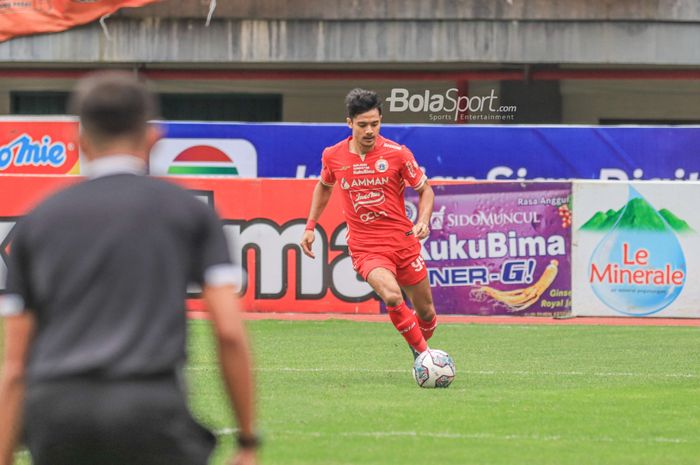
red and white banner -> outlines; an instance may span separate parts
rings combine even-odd
[[[0,42],[4,41],[17,36],[62,31],[78,25],[86,24],[108,14],[111,14],[124,7],[138,7],[161,0],[95,0],[87,1],[65,0],[0,0]]]
[[[317,181],[305,180],[174,178],[167,178],[178,183],[212,205],[222,218],[232,254],[247,272],[247,283],[244,289],[243,304],[246,310],[261,312],[352,313],[380,313],[379,302],[372,297],[369,285],[358,278],[352,267],[346,244],[344,220],[339,196],[333,196],[319,223],[314,248],[316,260],[309,259],[299,252],[298,245],[304,230],[312,192]],[[48,195],[81,180],[79,176],[0,176],[0,287],[6,273],[5,257],[12,237],[12,230],[17,220]],[[202,302],[191,298],[187,306],[192,310],[202,310]]]
[[[20,120],[16,119],[5,121],[0,120],[0,174],[80,174],[79,151],[77,140],[78,125],[72,120],[67,118],[63,120]]]

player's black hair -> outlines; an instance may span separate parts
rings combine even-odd
[[[359,88],[355,88],[348,93],[345,100],[348,116],[351,120],[356,116],[374,109],[378,109],[380,116],[382,113],[382,102],[376,92]]]
[[[144,83],[140,81],[133,73],[112,70],[93,73],[80,81],[71,97],[69,108],[71,113],[79,116],[82,128],[88,135],[104,140],[125,136],[133,136],[142,134],[146,127],[146,123],[158,115],[158,104],[153,94],[148,91]]]

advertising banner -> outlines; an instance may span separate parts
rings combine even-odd
[[[79,151],[77,144],[77,124],[70,119],[46,121],[25,119],[12,121],[0,120],[0,174],[80,174]]]
[[[409,147],[430,179],[485,180],[558,180],[581,179],[621,180],[700,180],[700,127],[505,126],[457,125],[385,125],[381,129],[381,135]],[[167,138],[186,139],[236,139],[250,142],[257,156],[259,177],[305,178],[319,176],[322,150],[351,135],[345,124],[309,124],[202,123],[168,122],[165,128]],[[174,155],[163,153],[154,158],[152,169],[160,174],[156,165],[167,165]],[[161,156],[169,158],[165,163],[157,159]]]
[[[72,27],[93,21],[105,15],[113,13],[123,7],[136,7],[155,2],[160,0],[92,0],[86,1],[64,0],[27,0],[23,1],[11,0],[0,0],[0,42],[4,41],[16,36],[40,33],[63,31]]]
[[[164,138],[156,143],[151,153],[150,174],[157,176],[173,175],[178,176],[235,176],[245,178],[257,178],[258,162],[256,149],[250,142],[244,139],[232,138]]]
[[[571,309],[570,250],[571,246],[570,183],[489,183],[485,184],[443,185],[434,187],[436,194],[434,212],[431,219],[431,234],[423,244],[423,257],[427,265],[434,298],[439,312],[452,314],[505,315],[568,315]],[[406,203],[407,215],[414,221],[417,214],[417,195],[409,192]]]
[[[573,313],[578,316],[700,317],[700,233],[700,213],[693,199],[700,199],[700,183],[612,183],[576,182],[573,189],[574,203],[574,241],[573,258],[574,304]]]
[[[333,196],[317,227],[316,239],[313,246],[317,259],[309,259],[297,249],[304,230],[312,192],[316,182],[308,180],[242,180],[238,179],[170,178],[214,207],[223,220],[225,233],[233,256],[247,274],[243,298],[244,309],[255,311],[268,312],[379,313],[379,302],[372,297],[370,286],[358,279],[347,251],[344,220],[339,196]],[[12,237],[12,230],[17,220],[48,194],[82,179],[78,177],[5,176],[0,179],[0,287],[4,286],[6,271],[6,260]],[[201,308],[201,303],[195,299],[189,302],[192,309]]]
[[[487,184],[436,186],[436,209],[431,221],[432,234],[422,245],[439,313],[486,314],[566,314],[570,308],[570,286],[569,183],[491,183]],[[379,313],[380,307],[369,286],[354,272],[348,252],[340,196],[333,195],[317,226],[313,248],[317,259],[310,259],[299,252],[298,245],[304,230],[312,191],[317,182],[309,180],[214,179],[201,178],[170,178],[214,207],[222,219],[233,257],[240,264],[247,277],[242,296],[246,309],[263,312],[308,312]],[[80,179],[75,177],[4,176],[0,184],[0,283],[4,283],[6,257],[15,221],[45,196]],[[412,193],[406,204],[409,217],[417,215],[416,194]],[[193,298],[189,308],[200,309],[202,303]]]
[[[584,179],[619,180],[668,180],[687,181],[700,180],[700,157],[696,152],[700,144],[700,127],[568,127],[437,125],[382,125],[381,134],[409,147],[428,176],[434,180],[488,180],[533,181]],[[283,124],[161,122],[165,138],[157,143],[151,155],[150,172],[158,176],[218,176],[248,178],[316,178],[320,172],[322,150],[349,136],[349,129],[343,124]],[[32,118],[31,126],[37,128],[32,144],[40,143],[44,139],[42,129],[60,125],[75,136],[60,139],[66,147],[77,147],[77,120],[68,118]],[[16,152],[29,141],[14,141],[29,124],[27,119],[0,117],[0,146]],[[68,153],[67,169],[52,166],[43,157],[43,171],[24,166],[14,171],[0,169],[0,173],[77,173],[79,168]],[[57,135],[48,132],[51,141],[57,140]],[[4,146],[14,142],[12,149]],[[14,137],[6,136],[11,130]]]

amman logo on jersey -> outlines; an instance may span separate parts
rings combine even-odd
[[[383,186],[389,182],[389,177],[377,177],[373,178],[361,178],[353,179],[350,184],[350,188],[361,187],[366,187]]]

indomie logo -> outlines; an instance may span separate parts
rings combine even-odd
[[[354,210],[357,212],[361,206],[365,206],[366,207],[380,205],[385,202],[385,196],[383,190],[369,190],[351,191]]]
[[[64,143],[60,142],[52,143],[50,136],[43,136],[41,141],[34,141],[28,134],[23,134],[7,144],[0,147],[0,170],[6,170],[12,163],[16,166],[42,166],[49,165],[57,168],[66,162],[66,147]]]

